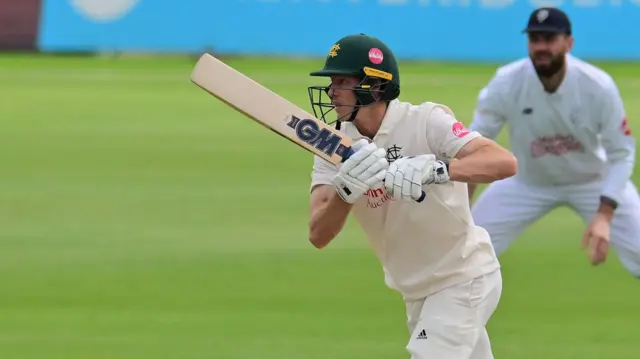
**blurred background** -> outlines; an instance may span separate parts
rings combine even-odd
[[[403,301],[384,286],[383,273],[358,225],[352,220],[331,246],[319,252],[307,242],[308,194],[312,157],[215,100],[188,81],[197,56],[208,51],[310,112],[306,86],[321,84],[307,74],[321,67],[329,47],[348,33],[365,32],[385,40],[400,59],[403,99],[411,102],[432,101],[445,103],[468,125],[479,91],[500,65],[526,55],[526,39],[521,32],[531,11],[539,5],[555,5],[565,9],[573,21],[576,41],[573,53],[602,67],[614,77],[624,98],[632,129],[640,128],[640,49],[640,1],[394,0],[0,0],[0,359],[11,359],[278,358],[335,359],[406,358],[407,337]],[[496,358],[541,359],[636,359],[640,357],[640,284],[621,267],[614,251],[604,266],[592,268],[579,244],[586,225],[569,209],[559,208],[528,229],[502,257],[504,288],[501,305],[489,325]],[[499,142],[509,146],[503,132]]]

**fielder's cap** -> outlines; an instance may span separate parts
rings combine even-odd
[[[522,31],[526,33],[533,32],[562,33],[571,34],[572,28],[570,20],[566,13],[557,8],[551,7],[543,7],[535,10],[530,15],[527,27]]]

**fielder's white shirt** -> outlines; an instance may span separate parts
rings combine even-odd
[[[493,78],[480,92],[473,120],[469,128],[493,140],[507,123],[511,150],[518,160],[518,172],[515,177],[525,182],[541,186],[557,186],[603,181],[601,194],[606,195],[620,202],[623,189],[632,174],[635,156],[635,140],[631,135],[623,104],[616,85],[613,80],[606,72],[571,55],[566,55],[567,71],[563,82],[555,93],[546,93],[529,58],[522,59],[500,67]]]
[[[422,203],[395,200],[388,195],[384,187],[369,191],[357,201],[351,212],[366,233],[375,252],[382,264],[388,286],[399,291],[407,299],[419,299],[449,286],[461,283],[498,269],[499,265],[488,234],[484,229],[476,226],[471,216],[466,183],[450,182],[443,184],[425,186],[426,198]],[[429,102],[416,106],[395,99],[390,104],[379,131],[372,140],[379,146],[387,149],[387,158],[392,161],[402,156],[433,154],[441,160],[452,160],[462,146],[480,134],[468,131],[445,106]],[[340,168],[315,155],[311,187],[322,184],[329,184]],[[342,131],[355,141],[363,137],[352,123],[343,123]]]

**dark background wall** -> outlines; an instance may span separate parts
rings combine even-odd
[[[36,49],[39,21],[40,16],[41,0],[0,0],[0,50],[21,50],[32,51]]]

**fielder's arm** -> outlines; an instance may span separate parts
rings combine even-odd
[[[597,213],[606,217],[610,222],[616,208],[622,199],[622,194],[627,183],[630,179],[635,165],[635,148],[636,142],[631,133],[623,103],[616,85],[612,80],[609,88],[599,99],[604,102],[599,106],[602,110],[601,121],[598,125],[601,129],[601,138],[609,166],[601,192],[601,203]]]
[[[477,132],[487,139],[494,140],[503,128],[506,122],[506,115],[503,110],[505,108],[502,102],[504,98],[503,94],[508,86],[508,82],[498,74],[480,91],[478,96],[476,110],[475,108],[473,119],[469,127],[471,131]],[[479,147],[484,147],[482,143],[476,143],[456,154],[456,158],[462,159],[466,157],[471,153],[477,152]],[[476,181],[467,181],[468,185],[469,201],[472,202],[478,183],[473,183]],[[498,148],[496,151],[501,152]]]

